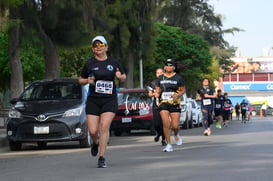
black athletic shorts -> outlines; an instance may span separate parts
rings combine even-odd
[[[218,109],[214,109],[215,116],[218,116],[223,115],[223,111]]]
[[[179,104],[175,105],[174,105],[167,103],[163,103],[159,105],[160,112],[162,110],[166,110],[170,112],[170,113],[175,112],[181,112],[181,109]]]
[[[95,115],[99,116],[101,113],[108,112],[112,112],[116,114],[118,109],[117,97],[115,96],[111,97],[92,97],[88,97],[86,103],[86,114]]]

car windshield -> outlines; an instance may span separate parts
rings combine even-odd
[[[48,83],[42,82],[44,83],[35,83],[30,85],[23,93],[21,97],[21,100],[25,101],[34,100],[45,100],[64,99],[81,99],[81,87],[78,83],[68,82],[46,82]]]
[[[151,99],[146,92],[129,92],[127,93],[118,93],[118,105],[121,105],[127,103],[125,102],[130,103],[139,103],[143,102],[148,103],[146,102],[150,103],[152,101]]]

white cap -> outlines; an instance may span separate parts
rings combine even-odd
[[[103,43],[107,45],[107,42],[105,38],[103,37],[105,36],[97,36],[93,38],[92,43],[92,44],[96,41],[101,41],[99,42]]]

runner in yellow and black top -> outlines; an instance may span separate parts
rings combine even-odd
[[[181,109],[180,104],[181,96],[184,94],[185,90],[184,82],[181,76],[175,72],[175,65],[173,60],[169,59],[165,62],[164,70],[164,74],[159,77],[156,84],[156,92],[155,97],[159,98],[159,105],[160,113],[163,123],[163,129],[167,145],[163,150],[165,152],[169,152],[174,151],[171,144],[170,131],[170,127],[173,129],[176,142],[177,145],[182,145],[182,138],[179,134],[180,120]]]

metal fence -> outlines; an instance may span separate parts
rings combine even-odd
[[[7,123],[8,113],[10,108],[8,107],[6,107],[2,108],[1,106],[0,111],[0,128],[6,128]]]

